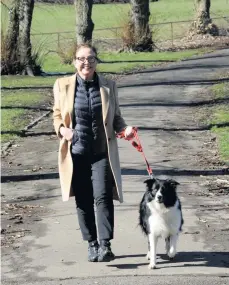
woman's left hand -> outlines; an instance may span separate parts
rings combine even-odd
[[[135,134],[136,128],[131,126],[127,126],[124,132],[125,137],[128,141],[129,140],[133,138]]]

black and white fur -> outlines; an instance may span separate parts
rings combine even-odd
[[[146,257],[150,260],[149,268],[151,269],[156,268],[156,249],[158,238],[161,237],[165,239],[166,249],[166,253],[169,258],[173,258],[176,254],[176,247],[179,233],[182,229],[183,221],[182,213],[181,204],[176,192],[176,188],[179,183],[174,180],[170,179],[164,180],[154,178],[144,181],[146,184],[146,192],[145,192],[139,207],[139,223],[143,231],[148,237],[149,250]]]

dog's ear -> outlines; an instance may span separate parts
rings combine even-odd
[[[152,190],[152,187],[156,180],[155,178],[151,178],[146,180],[143,182],[147,184],[146,188],[148,189],[146,190]]]
[[[176,188],[177,185],[180,185],[180,183],[172,179],[168,179],[167,181],[172,187]]]

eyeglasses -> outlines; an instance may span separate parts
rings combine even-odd
[[[88,57],[87,58],[85,57],[77,57],[76,59],[83,63],[87,62],[86,61],[86,60],[90,63],[94,63],[95,62],[97,58],[93,56]]]

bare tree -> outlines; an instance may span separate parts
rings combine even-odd
[[[36,65],[34,58],[33,58],[31,50],[32,50],[30,38],[30,34],[32,18],[34,6],[34,0],[14,0],[11,7],[9,9],[9,23],[8,28],[6,34],[4,46],[5,50],[5,56],[4,61],[1,68],[1,73],[6,74],[21,74],[28,75],[32,76],[37,73],[40,73],[40,66]]]
[[[131,15],[131,21],[133,25],[134,36],[135,40],[135,48],[133,48],[137,51],[152,51],[153,47],[152,36],[149,26],[150,9],[149,8],[149,0],[130,0],[131,6],[132,4]]]
[[[34,4],[34,0],[20,0],[21,4],[19,8],[19,29],[18,48],[18,52],[20,56],[20,65],[24,67],[23,73],[25,73],[29,75],[33,75],[32,58],[31,50],[32,50],[30,38],[30,34]]]
[[[92,13],[93,0],[75,0],[76,14],[76,21],[77,25],[76,26],[76,35],[77,43],[79,44],[91,41],[94,27],[94,24],[91,17]]]
[[[196,19],[192,27],[197,34],[206,34],[208,33],[214,35],[218,35],[218,30],[217,26],[213,24],[210,16],[210,12],[211,0],[196,0],[195,5],[196,3]]]

